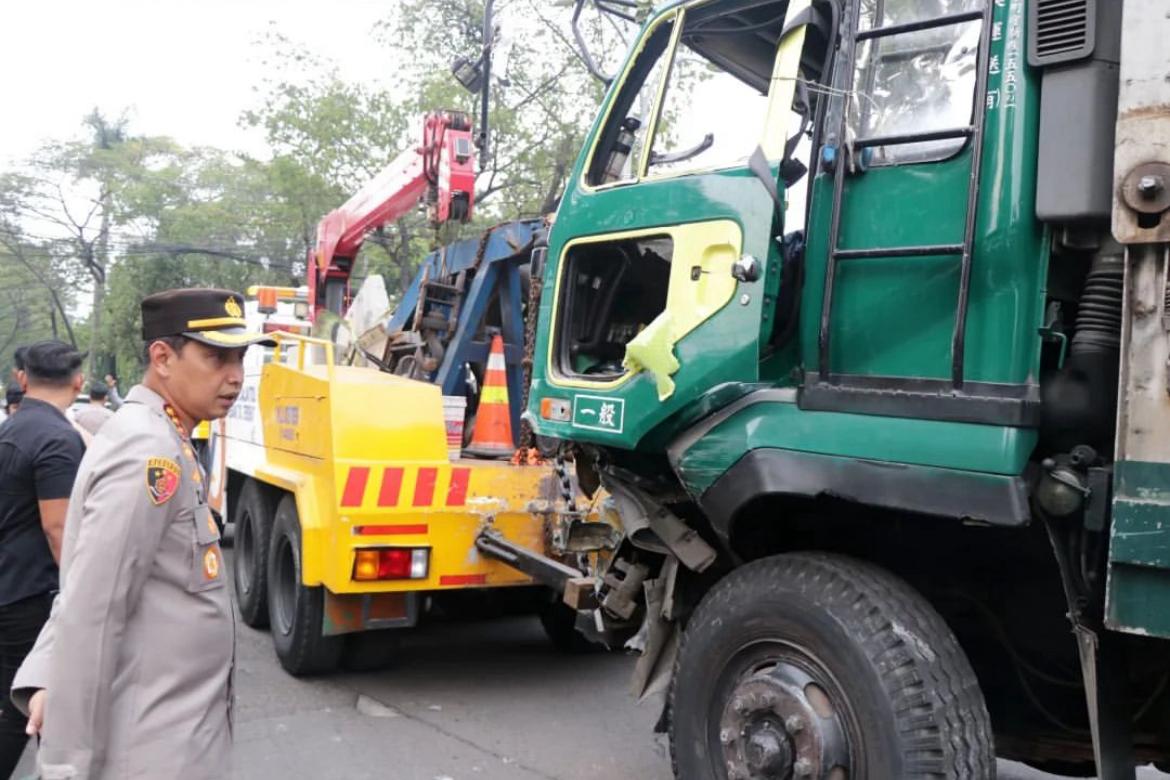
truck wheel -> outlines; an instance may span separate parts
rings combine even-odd
[[[343,646],[343,636],[323,636],[324,592],[323,587],[308,587],[302,584],[302,549],[300,525],[293,495],[288,494],[281,499],[276,510],[267,568],[268,584],[268,606],[275,652],[284,669],[295,676],[332,671],[337,666]]]
[[[836,780],[840,778],[942,778],[982,780],[996,776],[990,719],[973,670],[949,628],[927,601],[902,580],[871,564],[836,555],[803,553],[775,556],[750,563],[728,575],[704,597],[685,629],[670,694],[670,742],[675,775],[688,780],[795,777],[804,780]]]
[[[543,605],[539,612],[539,618],[546,635],[554,647],[560,652],[572,654],[583,653],[598,649],[596,645],[588,641],[576,628],[577,613],[567,605],[558,601]]]
[[[274,508],[271,495],[255,480],[247,479],[243,484],[234,512],[235,537],[234,541],[233,576],[237,604],[242,621],[247,625],[256,628],[265,628],[269,625],[267,575],[268,556],[272,532]]]

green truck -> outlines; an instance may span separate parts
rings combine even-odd
[[[1000,755],[1059,773],[1130,779],[1140,763],[1170,766],[1170,290],[1170,8],[1165,0],[689,0],[659,3],[578,0],[577,12],[613,11],[641,24],[627,56],[612,75],[584,51],[589,66],[611,83],[532,275],[541,300],[526,418],[540,436],[571,443],[578,482],[622,528],[585,584],[572,582],[565,597],[592,637],[642,650],[635,687],[668,691],[660,727],[669,731],[674,773],[685,780],[987,778]],[[553,536],[568,551],[589,523],[566,514]]]

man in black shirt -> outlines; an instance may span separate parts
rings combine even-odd
[[[84,449],[81,437],[63,414],[81,390],[83,356],[62,341],[43,341],[29,346],[22,357],[27,390],[18,413],[0,427],[0,780],[8,779],[19,760],[27,742],[26,719],[10,702],[9,691],[14,674],[31,649],[48,615],[58,583],[58,563],[68,500]]]

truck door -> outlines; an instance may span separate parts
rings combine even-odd
[[[678,4],[650,19],[610,90],[574,174],[551,234],[530,408],[541,432],[632,449],[667,418],[697,404],[716,388],[758,382],[762,335],[770,332],[779,275],[776,237],[782,229],[776,203],[748,162],[759,147],[773,183],[789,137],[797,132],[800,119],[791,113],[807,28],[797,18],[809,9],[809,0],[769,3],[723,0]]]

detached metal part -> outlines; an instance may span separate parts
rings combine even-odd
[[[564,594],[568,583],[583,576],[582,572],[557,560],[539,554],[529,549],[508,540],[499,532],[490,528],[485,528],[476,539],[476,548],[484,554],[531,576],[539,582],[552,588],[559,594]]]
[[[696,572],[705,571],[717,558],[718,552],[682,520],[641,490],[603,475],[602,484],[610,494],[610,505],[620,518],[620,526],[625,530],[627,537],[634,546],[644,550],[663,554],[672,553],[684,565]]]

